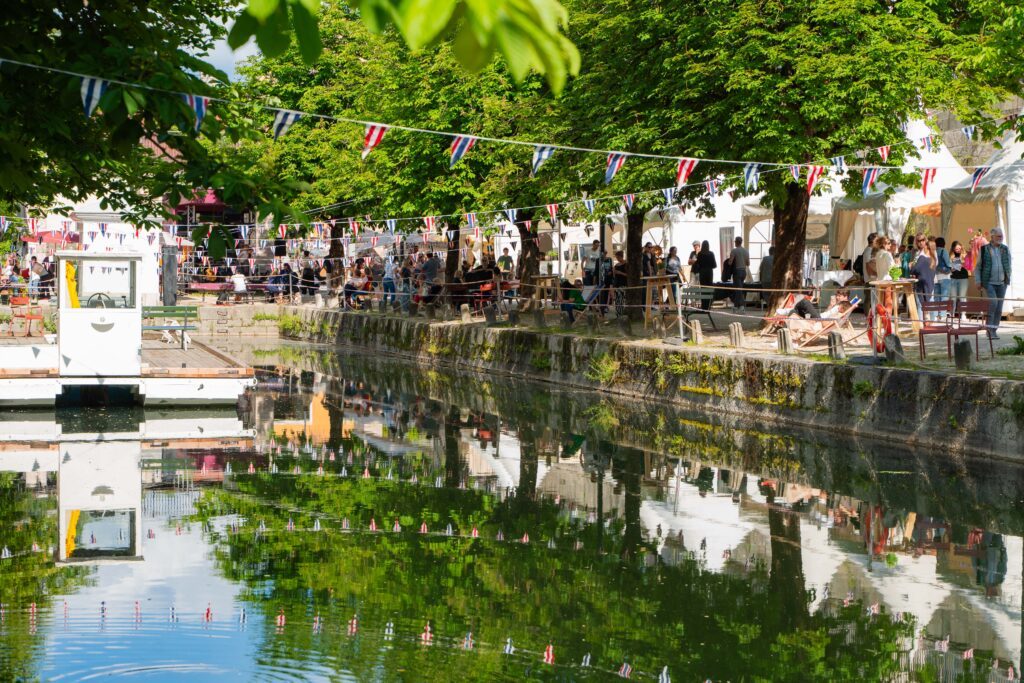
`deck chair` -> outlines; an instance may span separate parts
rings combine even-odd
[[[854,333],[850,320],[850,316],[860,302],[858,296],[847,302],[839,302],[822,313],[821,319],[787,318],[786,325],[791,331],[795,345],[799,348],[803,348],[820,339],[830,332],[846,330]]]
[[[764,317],[765,326],[760,333],[761,336],[767,336],[772,334],[781,327],[785,326],[787,321],[798,301],[805,297],[803,294],[788,293],[782,303],[776,310],[774,314]]]

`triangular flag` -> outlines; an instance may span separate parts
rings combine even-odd
[[[921,137],[922,147],[925,151],[932,152],[933,150],[933,135],[929,135],[922,138]]]
[[[583,202],[584,205],[590,214],[594,213],[596,205],[596,199],[584,199]]]
[[[281,109],[277,111],[273,125],[273,131],[275,140],[286,133],[289,129],[302,115],[298,112]]]
[[[509,222],[514,223],[516,222],[517,214],[518,209],[513,208],[505,209],[504,212],[506,217]]]
[[[755,163],[750,163],[745,165],[744,170],[745,188],[747,191],[756,190],[759,183],[759,164]]]
[[[662,192],[665,199],[666,206],[670,206],[672,204],[674,197],[676,191],[672,188],[663,188]]]
[[[467,213],[466,216],[467,223],[470,228],[476,228],[476,217],[475,213]]]
[[[789,165],[789,169],[792,177],[795,182],[799,183],[800,179],[800,165]]]
[[[456,135],[450,147],[450,152],[451,156],[450,163],[450,168],[454,166],[473,146],[478,138],[464,135]]]
[[[432,216],[427,216],[423,218],[423,220],[426,227],[427,231],[432,232],[434,231],[435,222],[435,218]]]
[[[386,219],[385,224],[387,229],[391,235],[394,235],[397,224],[397,219]]]
[[[709,195],[714,199],[717,195],[717,191],[720,181],[716,179],[713,179],[705,182],[705,187]]]
[[[928,187],[934,180],[937,174],[937,168],[924,168],[922,171],[922,186],[923,196],[927,197]]]
[[[623,203],[627,212],[631,210],[633,206],[635,198],[635,194],[627,194],[623,196]]]
[[[108,88],[109,82],[101,79],[90,77],[82,77],[81,96],[86,117],[90,117]]]
[[[969,140],[973,139],[976,128],[974,125],[969,125],[961,128],[961,130],[966,138]]]
[[[690,158],[681,158],[677,164],[676,187],[679,188],[686,184],[690,175],[696,167],[698,160]]]
[[[537,171],[544,162],[552,156],[555,149],[555,147],[538,145],[535,148],[532,161],[531,173],[531,177],[535,175]]]
[[[822,175],[826,167],[818,165],[810,165],[808,169],[807,190],[809,194],[812,193],[815,186],[821,175]]]
[[[388,127],[380,124],[367,124],[364,136],[364,144],[361,156],[364,160],[370,152],[381,142]]]
[[[546,205],[547,210],[552,220],[553,221],[557,221],[558,203],[551,203]]]
[[[605,184],[609,184],[623,165],[627,155],[625,153],[617,152],[613,152],[608,155],[604,180]]]
[[[972,186],[971,190],[973,194],[982,179],[989,171],[991,167],[978,167],[972,174]]]
[[[183,93],[182,96],[186,103],[193,112],[195,117],[195,130],[198,131],[201,125],[201,123],[207,112],[209,101],[209,97]]]
[[[882,147],[877,148],[878,153],[879,153],[883,163],[888,161],[890,155],[891,145],[881,146]]]
[[[864,173],[862,185],[862,195],[866,196],[879,176],[882,169],[877,167],[872,167],[864,170]]]
[[[839,173],[843,173],[846,169],[845,159],[844,156],[837,156],[830,159],[832,165]]]

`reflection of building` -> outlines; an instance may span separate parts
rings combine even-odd
[[[45,481],[52,472],[56,475],[58,518],[55,560],[65,562],[142,559],[143,475],[147,460],[161,460],[166,452],[181,449],[252,445],[252,433],[244,428],[232,411],[204,415],[183,411],[135,413],[125,411],[107,414],[109,425],[102,419],[80,419],[66,428],[52,412],[0,417],[0,471],[24,472],[27,481]]]

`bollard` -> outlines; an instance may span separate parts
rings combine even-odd
[[[520,323],[520,315],[518,305],[514,303],[509,310],[508,316],[509,324],[513,326],[518,326]]]
[[[887,362],[903,362],[905,359],[902,343],[898,336],[891,334],[884,338],[885,355]]]
[[[653,331],[655,336],[660,337],[664,337],[666,333],[664,318],[659,313],[653,317]]]
[[[426,316],[428,320],[433,320],[435,317],[436,308],[435,304],[431,302],[431,303],[426,304],[425,309]]]
[[[469,304],[463,304],[460,306],[461,318],[461,323],[472,323],[472,313]]]
[[[410,302],[408,308],[408,313],[409,317],[416,317],[418,314],[418,310],[419,306],[417,302]]]
[[[628,315],[617,316],[616,320],[620,330],[623,335],[628,337],[633,335],[632,325]]]
[[[971,346],[970,341],[966,340],[959,340],[954,344],[953,351],[955,365],[958,370],[970,370],[973,363],[973,352]]]
[[[383,314],[386,313],[386,303],[384,298],[381,298],[378,304],[378,309],[379,313]]]
[[[323,295],[319,292],[317,292],[314,297],[314,303],[316,308],[324,308],[325,302]]]
[[[543,308],[537,307],[533,312],[534,322],[534,326],[541,328],[546,327],[545,312]]]
[[[794,354],[794,349],[792,340],[791,331],[787,328],[783,327],[777,330],[778,352],[789,355]]]
[[[742,325],[739,322],[729,323],[729,330],[730,344],[735,347],[740,348],[744,347],[744,337]]]
[[[331,309],[338,309],[341,305],[341,300],[340,296],[332,292],[327,298],[326,302],[326,306]]]
[[[587,327],[590,333],[596,333],[598,328],[598,317],[597,312],[589,311],[585,314]]]
[[[497,323],[497,308],[492,304],[487,304],[484,308],[484,314],[487,325],[492,325]]]
[[[828,346],[828,351],[829,357],[833,360],[846,360],[846,356],[843,336],[838,332],[833,331],[829,333],[827,338]]]
[[[688,323],[690,330],[690,339],[695,344],[702,344],[704,341],[702,326],[699,320],[693,320]]]
[[[391,307],[393,313],[397,313],[400,311],[401,307],[401,302],[397,299],[392,302]]]

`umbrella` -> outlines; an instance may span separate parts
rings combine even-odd
[[[30,234],[22,235],[22,241],[28,243],[36,242],[40,244],[59,244],[72,243],[76,244],[80,242],[80,234],[72,232],[65,233],[58,231],[43,231],[34,235]]]

